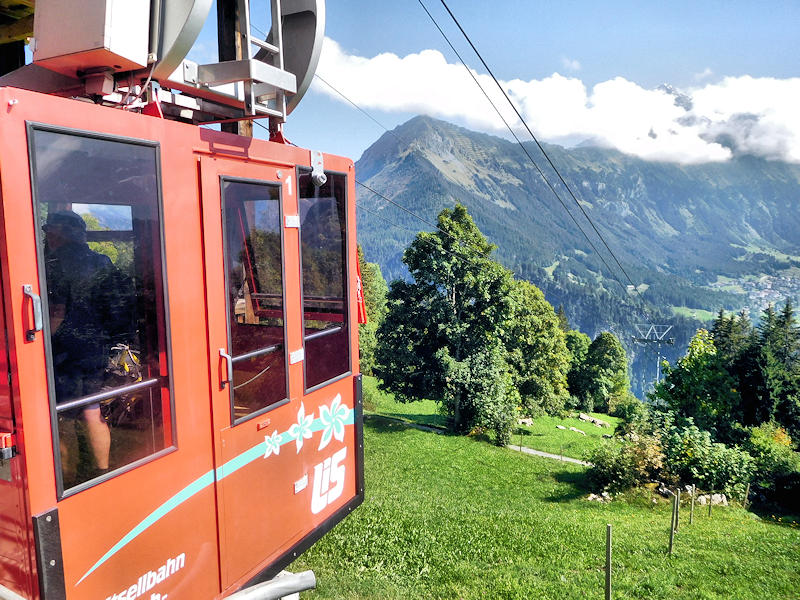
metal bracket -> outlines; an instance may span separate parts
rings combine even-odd
[[[304,349],[302,348],[297,350],[290,352],[290,364],[295,364],[300,362],[304,360]]]
[[[57,600],[65,599],[67,596],[66,592],[63,565],[62,544],[59,521],[58,509],[54,508],[47,512],[32,517],[35,541],[40,593],[42,598]]]
[[[198,84],[198,78],[199,68],[197,63],[188,60],[184,60],[182,64],[183,68],[183,76],[184,82],[194,84]]]
[[[327,181],[327,177],[324,171],[324,161],[322,152],[311,150],[310,152],[312,172],[311,176],[313,185],[316,187],[322,187]]]

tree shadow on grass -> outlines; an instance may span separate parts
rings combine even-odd
[[[559,483],[570,485],[565,490],[563,485],[552,494],[543,498],[543,500],[551,502],[567,502],[578,499],[585,496],[591,492],[590,484],[585,470],[580,470],[568,471],[566,470],[552,474],[554,479]]]
[[[395,419],[373,414],[364,414],[364,426],[377,433],[402,433],[413,426]]]
[[[540,433],[536,434],[524,428],[518,427],[513,431],[512,436],[526,436],[541,437],[545,434]]]
[[[392,413],[386,412],[386,416],[389,416],[406,420],[423,425],[437,427],[446,427],[446,419],[437,415],[425,414]]]
[[[795,529],[800,527],[800,514],[795,510],[791,510],[779,505],[771,503],[766,503],[760,504],[756,502],[748,506],[748,510],[762,520],[768,523]]]
[[[365,426],[378,433],[396,433],[403,432],[409,429],[415,429],[447,435],[449,432],[433,425],[409,422],[405,419],[385,415],[373,414],[364,414],[364,420]]]

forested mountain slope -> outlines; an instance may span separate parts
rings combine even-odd
[[[752,308],[755,314],[764,302],[800,292],[800,166],[744,156],[728,162],[695,165],[649,162],[606,149],[592,147],[564,148],[548,145],[547,152],[642,294],[625,287],[629,283],[533,143],[526,146],[607,263],[603,262],[517,144],[426,117],[416,117],[384,135],[366,151],[356,165],[357,179],[433,223],[436,213],[458,201],[466,205],[481,230],[498,246],[498,258],[519,277],[527,278],[543,289],[551,303],[564,305],[571,324],[593,337],[601,330],[612,330],[625,341],[635,334],[634,324],[652,320],[676,325],[676,346],[667,353],[671,357],[682,351],[698,322],[676,314],[704,316],[701,310]],[[359,186],[359,237],[368,260],[379,263],[387,279],[405,276],[400,256],[414,234],[426,225]],[[655,356],[644,356],[641,349],[635,351],[633,386],[639,390],[655,374]],[[642,310],[643,299],[650,310]]]

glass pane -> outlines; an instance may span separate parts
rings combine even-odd
[[[59,428],[59,461],[65,490],[170,446],[172,438],[164,310],[156,147],[35,129],[33,133],[33,172],[36,207],[43,231],[39,251],[44,270],[49,322],[49,364],[52,374]],[[149,381],[147,387],[126,394],[121,388]]]
[[[234,365],[233,391],[232,396],[234,421],[287,398],[285,361],[280,188],[275,185],[249,182],[223,181],[222,187],[226,250],[225,258],[231,349]]]
[[[300,172],[299,177],[303,294],[306,388],[313,387],[349,371],[349,349],[346,250],[346,176],[329,173],[327,183],[320,187],[313,185],[310,172]]]

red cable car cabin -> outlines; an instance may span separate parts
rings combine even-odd
[[[10,88],[0,88],[0,276],[0,362],[9,375],[0,380],[0,586],[25,598],[111,599],[218,598],[272,576],[358,505],[363,497],[363,461],[356,314],[356,252],[353,163],[345,158],[313,154],[300,148],[241,137],[166,120]]]

